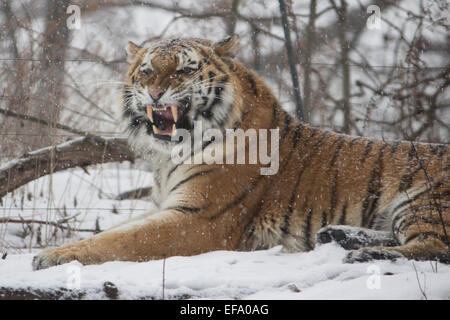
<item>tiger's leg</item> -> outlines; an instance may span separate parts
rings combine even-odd
[[[409,259],[422,260],[438,260],[444,263],[450,263],[450,247],[448,241],[450,221],[449,208],[449,201],[444,196],[449,193],[442,190],[436,190],[436,194],[431,196],[425,195],[416,199],[412,198],[404,202],[404,205],[400,206],[394,214],[392,220],[392,230],[395,237],[399,241],[400,245],[392,247],[382,246],[363,248],[350,252],[344,261],[350,263],[367,261],[375,259],[394,259],[398,257],[405,257]]]
[[[168,210],[135,220],[97,234],[90,238],[74,243],[67,244],[57,248],[44,250],[34,257],[32,265],[34,270],[42,269],[76,260],[84,264],[96,264],[114,260],[131,261],[146,261],[154,259],[160,259],[168,256],[181,255],[187,256],[220,249],[229,249],[222,240],[226,237],[222,228],[212,229],[209,220],[192,214],[175,210]]]

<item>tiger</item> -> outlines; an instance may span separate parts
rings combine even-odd
[[[390,141],[342,134],[314,127],[296,119],[283,109],[272,90],[256,73],[237,61],[238,37],[232,36],[218,42],[197,38],[178,38],[157,40],[145,47],[129,42],[126,49],[129,66],[121,95],[121,120],[126,127],[129,143],[133,150],[149,163],[154,175],[152,198],[155,209],[81,241],[43,250],[34,257],[32,267],[37,270],[77,260],[83,264],[98,264],[112,260],[141,262],[176,256],[190,256],[218,250],[252,251],[281,246],[283,252],[308,251],[326,243],[335,242],[348,250],[343,262],[351,263],[379,260],[411,259],[450,262],[448,234],[449,218],[449,153],[447,144],[433,144],[408,141]],[[277,130],[279,170],[273,174],[261,174],[261,163],[217,163],[173,162],[171,153],[181,142],[174,138],[179,130],[192,131],[196,122],[202,124],[202,130]],[[212,144],[204,143],[187,155],[191,158]],[[222,146],[226,143],[219,139],[211,143]],[[250,148],[246,145],[243,152],[248,156]]]

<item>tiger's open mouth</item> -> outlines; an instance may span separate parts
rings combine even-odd
[[[162,105],[146,104],[146,112],[148,117],[152,124],[152,130],[156,137],[166,140],[171,140],[171,137],[175,135],[177,128],[185,127],[184,115],[185,115],[189,105],[188,103],[182,104],[168,104]]]

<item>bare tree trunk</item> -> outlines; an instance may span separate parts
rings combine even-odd
[[[69,31],[66,24],[66,12],[67,8],[70,4],[70,0],[48,0],[46,11],[47,13],[45,30],[43,34],[42,47],[42,52],[40,60],[40,82],[38,89],[39,100],[36,106],[36,113],[38,117],[45,120],[50,123],[54,123],[59,120],[61,100],[63,96],[64,66],[64,61],[69,40]],[[53,144],[52,138],[49,134],[51,133],[51,127],[38,126],[37,133],[42,135],[32,148],[34,148]]]
[[[304,52],[304,88],[303,92],[304,100],[304,116],[305,122],[310,122],[311,114],[312,110],[311,103],[311,95],[312,91],[311,86],[311,61],[313,49],[315,41],[315,31],[316,9],[316,0],[310,0],[310,11],[309,20],[306,33],[306,46]]]
[[[338,30],[341,52],[342,77],[343,84],[342,85],[343,95],[342,104],[342,108],[344,115],[344,120],[342,129],[343,133],[350,134],[351,120],[351,112],[350,97],[351,93],[350,82],[350,73],[348,56],[349,48],[349,44],[346,37],[347,25],[347,4],[346,0],[341,0],[341,4],[338,8],[333,0],[332,2],[333,6],[336,11],[340,23],[338,25]]]
[[[240,0],[232,0],[232,3],[230,11],[230,16],[228,20],[227,18],[227,31],[228,35],[233,35],[235,32],[237,20],[238,7],[239,7]]]
[[[294,96],[296,104],[296,113],[297,117],[300,121],[304,120],[300,89],[296,67],[294,52],[290,36],[290,30],[287,15],[287,9],[284,0],[279,0],[280,11],[281,15],[285,38],[285,43],[290,69],[291,76],[293,85]]]
[[[10,53],[11,51],[13,59],[17,59],[19,58],[19,54],[15,37],[15,27],[13,27],[17,25],[16,21],[16,18],[11,8],[10,2],[6,1],[7,0],[2,0],[1,4],[2,4],[1,8],[3,8],[3,10],[5,17],[5,21],[4,28],[6,29],[5,32],[7,36],[12,43]]]
[[[254,57],[253,64],[253,69],[257,71],[261,71],[261,59],[260,46],[259,35],[259,31],[257,30],[252,26],[251,27],[251,37],[252,43],[253,59]]]
[[[19,60],[21,58],[18,47],[15,33],[18,26],[17,18],[12,10],[10,2],[6,0],[2,0],[1,4],[0,11],[4,13],[4,22],[2,30],[0,30],[0,38],[6,39],[10,41],[9,52],[12,59],[11,68],[14,72],[13,76],[6,92],[9,98],[5,103],[6,107],[11,110],[13,109],[17,112],[24,114],[26,114],[28,110],[28,106],[26,100],[28,92],[24,76],[29,73],[29,70],[27,64]],[[0,121],[2,129],[2,132],[17,132],[21,130],[24,124],[19,121]],[[18,147],[16,144],[8,143],[7,137],[2,137],[2,141],[0,149],[0,153],[12,153],[17,152]]]

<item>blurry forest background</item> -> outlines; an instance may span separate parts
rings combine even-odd
[[[83,141],[78,153],[86,153],[86,158],[66,166],[84,168],[66,172],[59,182],[50,177],[36,185],[23,187],[11,194],[12,187],[0,186],[0,247],[0,251],[57,244],[63,236],[69,238],[77,231],[93,234],[109,224],[100,225],[102,212],[95,210],[96,214],[83,230],[87,209],[81,206],[81,196],[75,192],[70,193],[70,205],[68,193],[60,192],[57,199],[55,186],[65,188],[73,176],[91,180],[87,185],[93,185],[94,176],[107,172],[114,176],[106,185],[115,185],[106,197],[105,185],[94,185],[99,199],[110,198],[108,213],[117,214],[122,200],[139,198],[149,193],[149,181],[129,180],[129,190],[140,187],[139,194],[124,193],[124,171],[137,172],[146,170],[145,163],[138,160],[121,164],[105,164],[87,168],[89,164],[134,159],[123,144],[123,133],[117,124],[120,90],[127,68],[124,47],[129,39],[144,46],[154,40],[171,37],[202,37],[217,41],[231,34],[240,35],[240,49],[236,58],[258,72],[270,85],[285,108],[293,115],[297,114],[286,50],[278,0],[145,0],[141,1],[125,0],[0,0],[0,166],[40,148],[57,145],[89,134],[114,140],[119,146],[108,151],[109,158],[91,162],[93,157],[102,157],[101,152],[91,151],[89,142]],[[448,144],[450,120],[450,62],[449,3],[444,0],[285,0],[303,103],[305,121],[314,126],[354,135],[361,135],[385,139],[403,139]],[[41,157],[27,174],[26,182],[55,171],[54,148],[41,154],[49,159],[44,166]],[[20,179],[26,174],[14,172],[1,181]],[[112,147],[103,140],[96,140],[104,149]],[[73,155],[68,154],[65,159],[70,162]],[[93,199],[93,208],[101,209]]]

